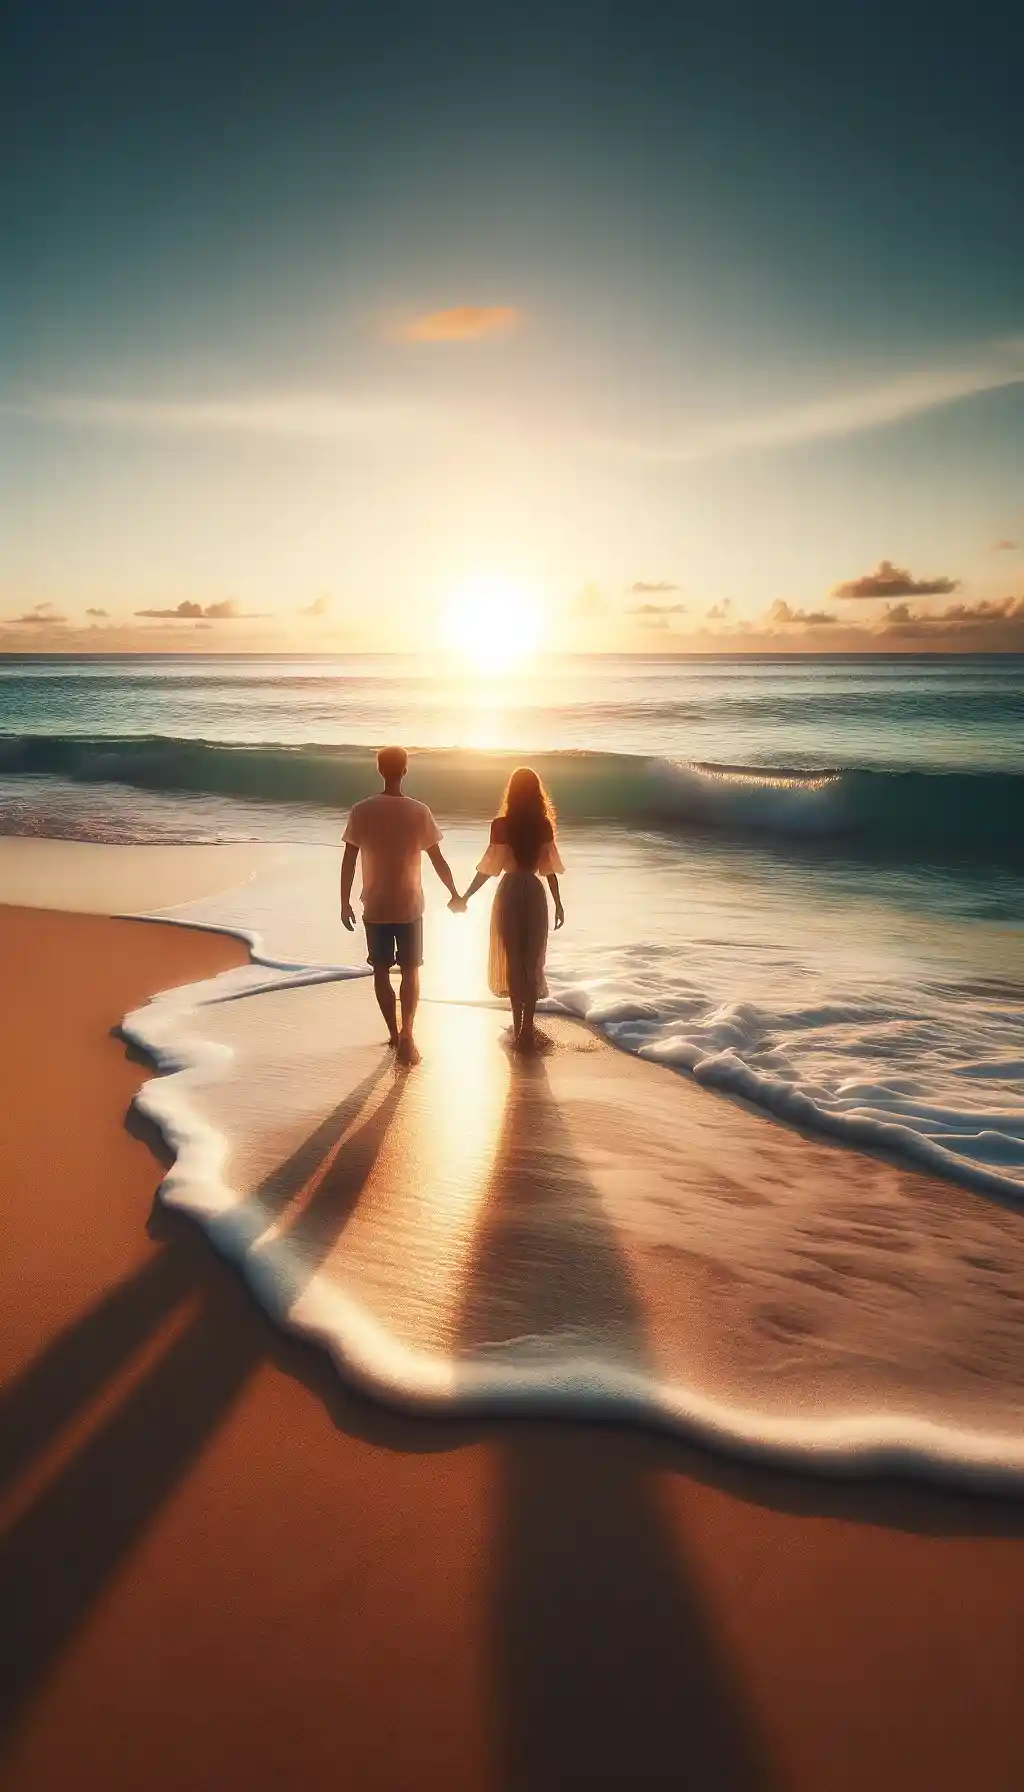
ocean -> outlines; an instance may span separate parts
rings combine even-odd
[[[303,988],[365,972],[359,936],[346,936],[337,919],[338,841],[345,809],[374,787],[373,750],[392,739],[413,750],[407,789],[435,808],[459,887],[468,884],[509,769],[525,759],[544,775],[559,811],[567,921],[548,954],[553,1008],[588,1021],[624,1052],[657,1063],[791,1127],[936,1172],[987,1207],[1024,1202],[1024,658],[564,658],[498,681],[394,657],[291,659],[208,657],[0,661],[0,832],[118,843],[267,842],[274,862],[244,885],[173,912],[171,919],[234,929],[255,944],[257,991]],[[428,870],[425,1001],[485,1005],[486,894],[466,919],[451,916]],[[137,1036],[163,1052],[183,1024],[181,1002],[134,1024]],[[859,1276],[886,1262],[883,1228],[859,1240]],[[246,1003],[245,1025],[257,1029],[259,1001]]]

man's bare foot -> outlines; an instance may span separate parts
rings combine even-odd
[[[411,1035],[402,1034],[399,1039],[396,1050],[397,1059],[400,1064],[410,1067],[418,1064],[421,1060],[421,1055]]]
[[[389,1036],[387,1049],[397,1051],[400,1041],[400,1035],[396,1032]]]

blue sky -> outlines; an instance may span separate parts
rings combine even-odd
[[[89,622],[112,641],[184,639],[196,619],[139,618],[138,610],[234,605],[202,643],[376,644],[381,622],[427,636],[446,594],[468,578],[517,583],[551,614],[554,636],[574,644],[684,645],[720,633],[725,644],[857,643],[864,632],[1012,646],[1024,576],[1024,537],[1024,115],[1018,99],[1024,35],[1017,10],[980,5],[948,17],[923,6],[392,5],[388,7],[20,2],[3,12],[3,272],[0,287],[0,433],[4,487],[0,644],[69,639]],[[908,588],[877,599],[832,596],[886,560]]]

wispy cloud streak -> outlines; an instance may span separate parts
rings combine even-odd
[[[368,437],[450,432],[457,422],[449,412],[383,400],[298,394],[269,395],[220,400],[138,400],[74,394],[40,394],[0,404],[0,414],[68,426],[172,434],[239,434],[327,442]]]
[[[834,394],[819,400],[702,428],[664,444],[626,440],[595,441],[592,446],[623,457],[654,462],[693,462],[750,450],[778,448],[885,427],[974,396],[1024,383],[1024,336],[986,345],[959,361],[911,371],[876,386]]]
[[[144,399],[82,394],[38,393],[0,401],[0,414],[60,426],[164,434],[232,434],[326,445],[364,440],[495,442],[503,435],[503,418],[450,405],[431,405],[370,394],[322,394],[301,392],[208,399]],[[585,436],[567,427],[562,439],[562,451],[596,453],[651,463],[692,463],[755,450],[771,450],[885,427],[980,394],[1024,384],[1024,336],[982,346],[961,359],[897,375],[884,384],[833,394],[815,401],[699,428],[664,442]],[[512,437],[521,440],[523,424],[505,420]]]

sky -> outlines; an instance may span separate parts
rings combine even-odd
[[[1024,27],[1020,8],[904,4],[631,4],[392,0],[379,6],[183,0],[9,0],[0,11],[0,650],[410,648],[436,639],[453,605],[528,606],[550,646],[666,650],[1024,649]]]

